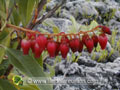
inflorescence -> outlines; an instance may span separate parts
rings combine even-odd
[[[96,48],[98,44],[99,43],[101,47],[101,48],[103,51],[106,47],[108,39],[106,35],[107,34],[111,35],[111,32],[109,28],[108,27],[99,25],[100,26],[98,26],[93,29],[89,31],[81,31],[75,34],[71,33],[72,34],[66,34],[63,32],[56,34],[56,33],[51,34],[45,33],[44,34],[37,31],[37,32],[32,31],[26,32],[26,36],[27,38],[22,40],[21,43],[21,47],[23,51],[24,56],[25,55],[28,55],[30,48],[34,54],[35,58],[39,58],[44,50],[47,50],[49,54],[50,57],[56,57],[60,52],[63,58],[66,58],[67,55],[70,49],[71,49],[73,53],[75,52],[79,52],[81,53],[83,49],[83,48],[85,45],[89,53],[91,53],[94,47]],[[98,35],[97,35],[93,32],[96,31],[98,28],[101,33]],[[87,33],[92,32],[93,34],[91,36]]]

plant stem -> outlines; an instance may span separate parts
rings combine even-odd
[[[38,34],[52,36],[61,36],[74,35],[87,34],[85,33],[93,32],[100,29],[97,29],[100,27],[98,26],[97,26],[94,28],[88,31],[85,31],[81,30],[80,32],[76,33],[62,34],[61,34],[57,33],[59,34],[55,33],[50,34],[52,33],[41,33],[37,31],[33,31],[29,29],[26,29],[22,27],[17,26],[10,24],[6,24],[7,27],[15,29],[15,30],[27,32]]]
[[[32,25],[33,27],[37,19],[39,14],[42,10],[44,6],[47,2],[47,0],[41,0],[38,4],[38,5],[34,12],[33,16],[31,20],[27,26],[27,28],[32,29],[33,28]]]
[[[37,25],[42,23],[43,21],[49,17],[50,17],[54,14],[52,13],[55,13],[56,10],[60,8],[58,7],[61,7],[66,1],[67,0],[62,0],[60,4],[57,4],[54,8],[53,6],[53,10],[52,8],[48,13],[44,15],[38,20],[33,24],[31,24],[29,28],[32,29]],[[44,1],[45,1],[46,0],[44,0]]]
[[[6,20],[0,31],[4,31],[3,30],[6,26],[7,22]]]

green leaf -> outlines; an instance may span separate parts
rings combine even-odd
[[[56,56],[55,60],[55,64],[59,62],[61,62],[61,57],[60,56]],[[70,60],[68,58],[67,56],[67,60]]]
[[[90,30],[96,27],[97,25],[98,27],[98,23],[94,20],[93,20],[90,25],[89,27],[89,31]]]
[[[94,51],[92,54],[92,60],[95,60],[96,55]]]
[[[110,52],[108,57],[109,57],[114,53],[114,49],[112,47],[112,50]]]
[[[0,10],[4,12],[6,11],[6,4],[5,0],[0,0]],[[1,12],[0,14],[2,14]]]
[[[3,30],[0,34],[0,44],[4,46],[9,47],[10,43],[10,35],[8,31],[7,30]],[[1,47],[0,48],[0,63],[1,63],[5,54],[5,49]]]
[[[22,52],[17,50],[11,49],[8,48],[7,50],[7,54],[10,61],[14,66],[20,70],[29,77],[44,77],[49,78],[47,77],[46,76],[44,72],[43,72],[42,68],[36,60],[32,57],[28,55],[26,55],[26,56],[22,54]],[[41,90],[53,90],[51,85],[38,85],[40,89]]]
[[[99,43],[96,48],[96,51],[99,52],[100,52],[101,48]]]
[[[9,7],[8,5],[9,9],[13,7],[16,0],[8,0],[9,2]]]
[[[10,84],[8,80],[0,79],[0,90],[9,90],[7,89],[12,90],[17,90],[11,83]]]
[[[6,41],[4,39],[8,36],[9,32],[8,30],[2,30],[4,31],[0,32],[0,43],[2,43],[2,41]]]
[[[18,4],[19,8],[19,12],[23,25],[26,26],[30,20],[33,14],[32,15],[34,5],[36,0],[19,0]]]
[[[27,8],[27,4],[28,0],[19,0],[18,7],[19,5],[19,12],[21,19],[23,25],[25,26],[26,24],[26,16]]]
[[[88,26],[84,25],[81,25],[80,28],[80,30],[85,31],[89,30],[88,29]]]
[[[40,90],[37,86],[33,85],[35,86],[31,85],[23,85],[25,86],[20,86],[20,89],[25,90]]]
[[[52,20],[48,19],[44,21],[43,24],[43,25],[52,27],[53,29],[54,34],[55,33],[59,33],[60,31],[60,30],[55,24]]]
[[[69,33],[75,33],[79,31],[80,26],[77,22],[73,16],[70,16],[70,20],[72,21],[72,26],[69,27],[70,29]]]
[[[94,20],[93,20],[90,25],[82,25],[80,26],[80,30],[82,30],[87,31],[92,29],[96,27],[97,25],[98,27],[98,23]]]
[[[116,49],[115,47],[116,51],[118,49],[119,51],[120,47],[119,49],[120,45],[120,38],[117,42]]]
[[[97,61],[99,62],[102,61],[103,57],[103,55],[101,55]]]
[[[19,25],[20,21],[20,17],[19,14],[18,9],[15,9],[15,7],[10,18],[11,19],[11,23],[15,25]]]
[[[113,48],[117,47],[115,45],[116,34],[117,34],[116,30],[113,30],[110,42]]]
[[[75,61],[76,56],[75,55],[72,51],[72,59],[74,63]]]
[[[46,63],[47,67],[49,68],[50,74],[51,77],[55,76],[55,71],[54,67],[53,67]]]
[[[57,26],[53,26],[53,32],[55,33],[59,33],[60,31],[58,27]]]
[[[36,59],[40,65],[42,67],[43,67],[43,63],[42,54],[39,59],[38,57],[37,59]]]
[[[38,27],[38,30],[42,33],[50,33],[48,31],[42,28]]]
[[[10,11],[13,7],[12,13],[10,17],[10,20],[11,24],[18,25],[19,25],[20,21],[19,9],[18,11],[19,8],[16,8],[14,4],[16,3],[17,5],[18,1],[19,0],[9,0],[9,7],[8,5],[9,9],[9,13]]]
[[[27,7],[26,18],[26,22],[27,24],[30,20],[33,14],[33,10],[35,2],[35,0],[28,0]]]
[[[7,16],[6,15],[1,9],[0,11],[0,17],[5,20]]]
[[[35,85],[26,85],[22,86],[19,86],[20,89],[25,90],[41,90]]]
[[[80,52],[75,61],[76,62],[78,62],[79,59],[82,54]]]

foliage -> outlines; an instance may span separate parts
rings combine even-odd
[[[9,90],[17,90],[8,80],[0,79],[0,90],[8,90],[9,87]]]
[[[37,84],[29,85],[30,84],[24,85],[23,81],[22,83],[23,77],[19,76],[18,75],[15,71],[15,69],[17,69],[21,72],[24,77],[45,77],[48,79],[53,78],[51,77],[55,76],[55,72],[54,68],[56,63],[59,62],[61,62],[61,58],[62,57],[58,56],[55,58],[55,62],[53,66],[51,66],[46,63],[44,63],[44,60],[47,58],[48,54],[46,51],[43,52],[40,58],[36,59],[32,53],[31,54],[32,51],[30,49],[29,55],[25,56],[22,53],[20,49],[20,44],[21,38],[25,38],[25,33],[23,33],[23,32],[7,28],[6,27],[7,24],[11,24],[22,27],[27,28],[29,28],[28,27],[30,23],[35,24],[33,23],[35,16],[35,10],[38,9],[38,4],[42,1],[46,1],[44,0],[0,0],[0,45],[0,90],[7,90],[9,87],[9,90],[53,90],[53,86],[51,85],[35,85]],[[69,32],[67,33],[75,33],[81,31],[79,30],[83,30],[85,31],[90,30],[95,27],[99,25],[98,24],[95,20],[92,21],[90,25],[81,25],[78,23],[77,22],[74,17],[70,16],[70,20],[72,21],[72,25],[69,26]],[[110,57],[114,51],[114,50],[118,50],[120,53],[120,38],[118,42],[115,42],[115,40],[116,32],[113,32],[111,39],[111,41],[110,41],[113,48],[109,55]],[[42,24],[46,26],[51,27],[53,31],[53,33],[58,33],[60,32],[60,28],[59,27],[55,25],[54,21],[50,20],[51,19],[46,19]],[[100,45],[98,45],[96,49],[92,52],[93,54],[92,58],[94,59],[96,56],[95,51],[100,52],[101,55],[98,61],[102,61],[103,60],[108,56],[108,52],[106,50],[102,51],[100,48]],[[72,60],[71,62],[77,62],[79,58],[82,54],[80,53],[76,58],[75,54],[72,53]],[[14,69],[12,70],[10,70],[10,72],[9,76],[5,76],[5,72],[10,68],[8,68],[11,63],[14,67]],[[41,12],[39,14],[44,17],[44,15],[43,15],[46,10],[46,3],[45,3],[42,8]],[[43,70],[43,62],[49,70],[50,73],[48,73]],[[42,28],[38,28],[38,30],[41,32],[47,33],[50,32]],[[61,8],[59,8],[56,13],[57,14],[59,14],[61,10]],[[114,9],[111,18],[115,17],[114,16],[115,11]],[[70,61],[71,59],[68,55],[67,60],[69,60]],[[3,80],[2,76],[7,77],[8,77],[8,79],[4,78]],[[47,0],[47,2],[50,2],[52,0]],[[94,33],[98,34],[100,33],[96,32]],[[93,16],[88,17],[89,18]]]
[[[23,56],[22,52],[12,49],[7,49],[7,54],[11,63],[12,64],[17,68],[23,72],[24,74],[30,77],[45,77],[46,76],[45,73],[44,73],[42,68],[37,62],[34,58],[28,55],[29,56]],[[52,90],[50,86],[49,87],[42,85],[38,85],[41,90],[42,90],[46,89],[47,90],[47,89]]]

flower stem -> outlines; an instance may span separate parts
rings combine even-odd
[[[61,34],[57,33],[59,34],[55,33],[50,34],[52,33],[41,33],[37,31],[35,31],[21,27],[10,24],[6,24],[7,27],[12,28],[19,31],[29,32],[32,33],[45,35],[52,36],[65,36],[69,35],[67,36],[72,35],[76,35],[85,34],[90,32],[94,32],[94,31],[98,30],[99,26],[97,26],[94,28],[88,31],[81,31],[80,29],[80,32],[74,34],[74,33],[65,34]]]

